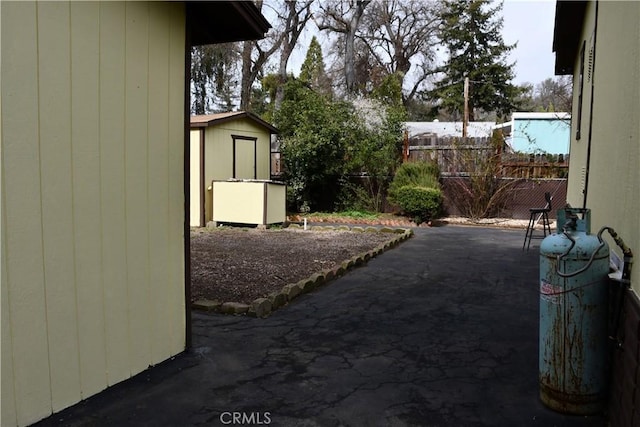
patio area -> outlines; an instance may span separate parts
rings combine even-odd
[[[521,250],[525,230],[453,226],[414,229],[414,237],[325,286],[303,296],[266,319],[193,313],[193,349],[38,424],[43,425],[193,426],[198,425],[258,424],[280,426],[605,426],[606,418],[569,416],[546,409],[538,400],[538,242],[533,243],[529,252]]]

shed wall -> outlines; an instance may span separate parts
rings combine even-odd
[[[515,150],[527,153],[537,153],[542,152],[552,154],[565,154],[569,153],[570,134],[570,120],[556,119],[514,119],[514,126],[511,144]]]
[[[270,179],[270,132],[250,119],[243,118],[209,126],[205,128],[205,150],[204,185],[207,189],[213,180],[226,180],[233,177],[234,154],[232,135],[237,135],[256,138],[256,179]],[[211,192],[207,191],[205,195],[205,223],[212,220]],[[241,169],[247,159],[239,159],[236,163]],[[245,178],[253,178],[252,175]]]
[[[270,179],[270,132],[248,119],[240,119],[206,127],[205,168],[205,182],[209,183],[213,180],[225,180],[233,177],[233,140],[232,135],[238,135],[257,138],[256,145],[256,179]]]
[[[2,2],[0,6],[2,51],[1,111],[2,115],[2,426],[27,425],[92,395],[182,351],[185,345],[183,208],[184,72],[185,34],[183,5],[174,3],[118,2]]]
[[[202,129],[190,129],[190,226],[194,226],[198,227],[203,226],[201,219],[201,213],[204,208],[204,191],[203,186],[208,187],[206,183],[201,182],[202,157],[201,146],[201,133],[205,131]]]

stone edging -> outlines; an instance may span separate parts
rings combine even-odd
[[[222,302],[215,300],[198,300],[191,304],[193,309],[203,311],[237,315],[246,315],[261,318],[267,317],[274,311],[288,304],[297,297],[313,290],[342,275],[351,269],[364,264],[372,258],[393,247],[412,236],[414,232],[410,229],[382,227],[383,228],[352,226],[322,226],[314,225],[306,228],[312,231],[334,230],[339,231],[364,232],[383,232],[397,234],[395,238],[379,245],[370,251],[359,254],[348,259],[330,269],[323,270],[297,282],[285,285],[281,290],[272,292],[265,298],[257,298],[250,304],[234,302]],[[302,228],[299,224],[291,223],[288,228]]]

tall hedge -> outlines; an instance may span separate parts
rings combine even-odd
[[[443,198],[439,182],[439,177],[440,173],[438,165],[432,162],[408,162],[401,165],[397,171],[389,188],[388,197],[391,202],[397,204],[405,214],[412,217],[417,224],[428,221],[440,215]]]
[[[405,162],[397,170],[389,187],[389,198],[392,202],[397,203],[397,193],[400,188],[406,186],[414,186],[428,188],[440,189],[439,179],[440,173],[438,165],[433,162]]]

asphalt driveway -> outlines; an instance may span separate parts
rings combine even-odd
[[[321,426],[605,426],[604,417],[578,417],[559,414],[545,408],[538,400],[538,270],[537,245],[527,252],[521,250],[524,231],[450,226],[415,230],[414,237],[333,282],[305,296],[266,319],[193,314],[194,349],[46,420],[39,425],[146,426],[210,426],[233,425]]]

